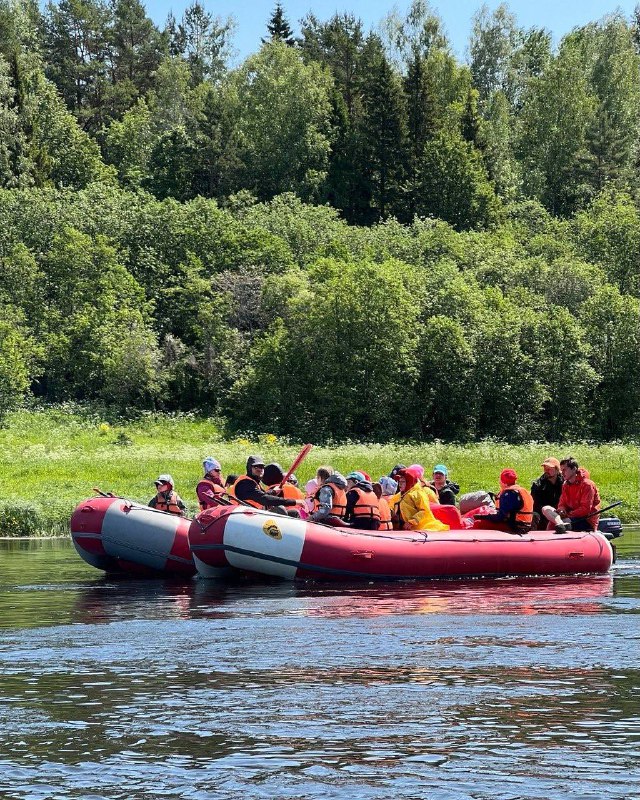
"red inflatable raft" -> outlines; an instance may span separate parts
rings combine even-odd
[[[195,574],[195,566],[189,549],[188,536],[190,520],[143,506],[122,498],[112,497],[95,497],[81,502],[74,511],[70,524],[73,543],[80,556],[90,565],[108,572],[126,572],[141,575],[157,574],[190,576]]]
[[[613,562],[613,551],[607,539],[598,532],[557,534],[540,530],[523,536],[496,531],[474,530],[451,530],[444,532],[393,532],[377,533],[337,528],[243,507],[225,507],[202,512],[191,523],[189,541],[198,572],[205,577],[222,577],[230,568],[288,579],[344,580],[363,579],[408,579],[605,573]]]

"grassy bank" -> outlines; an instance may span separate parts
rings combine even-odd
[[[66,534],[70,515],[77,502],[91,495],[93,486],[145,503],[154,493],[153,480],[163,471],[172,473],[178,490],[192,512],[196,511],[195,491],[203,456],[213,455],[221,461],[225,472],[243,472],[247,455],[258,451],[267,461],[277,461],[287,467],[300,447],[266,435],[256,441],[224,439],[211,420],[186,416],[147,415],[135,421],[111,424],[97,415],[60,407],[41,411],[23,411],[9,415],[6,426],[0,429],[0,472],[3,477],[0,492],[0,536]],[[376,478],[388,472],[395,463],[422,463],[429,469],[436,463],[445,462],[463,492],[481,488],[496,489],[500,469],[513,466],[526,486],[539,474],[541,461],[549,455],[574,455],[589,471],[599,487],[604,505],[619,499],[626,501],[617,511],[624,522],[640,522],[638,447],[623,444],[513,445],[483,442],[464,446],[438,443],[407,445],[372,445],[354,444],[314,449],[297,474],[302,483],[313,475],[318,464],[327,463],[344,472],[360,467]]]

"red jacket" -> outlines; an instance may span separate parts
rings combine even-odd
[[[579,517],[584,517],[589,514],[600,509],[600,499],[598,490],[594,482],[588,478],[587,470],[579,469],[574,483],[564,482],[558,504],[558,510],[566,512],[570,518]],[[593,530],[597,530],[599,515],[595,514],[586,521]]]

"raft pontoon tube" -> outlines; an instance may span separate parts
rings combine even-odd
[[[81,502],[74,511],[70,524],[73,543],[79,555],[90,565],[107,572],[125,572],[140,575],[165,575],[192,576],[196,571],[189,547],[188,533],[191,520],[147,507],[119,497],[94,497]]]
[[[202,512],[191,522],[189,541],[198,572],[205,577],[222,577],[232,569],[290,579],[307,579],[345,581],[356,579],[407,579],[557,575],[607,572],[613,561],[613,551],[605,536],[598,532],[571,532],[560,535],[546,531],[536,531],[522,536],[491,530],[451,530],[444,532],[373,532],[333,527],[244,507],[220,507]]]

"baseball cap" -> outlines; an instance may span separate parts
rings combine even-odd
[[[155,485],[166,483],[170,484],[173,488],[174,482],[172,476],[168,474],[162,474],[154,481]]]
[[[560,470],[560,462],[557,458],[549,457],[542,462],[542,466],[548,466],[556,468],[558,470]]]
[[[448,473],[447,467],[443,464],[436,464],[433,468],[433,473],[437,472],[442,473],[445,477],[449,474]]]

